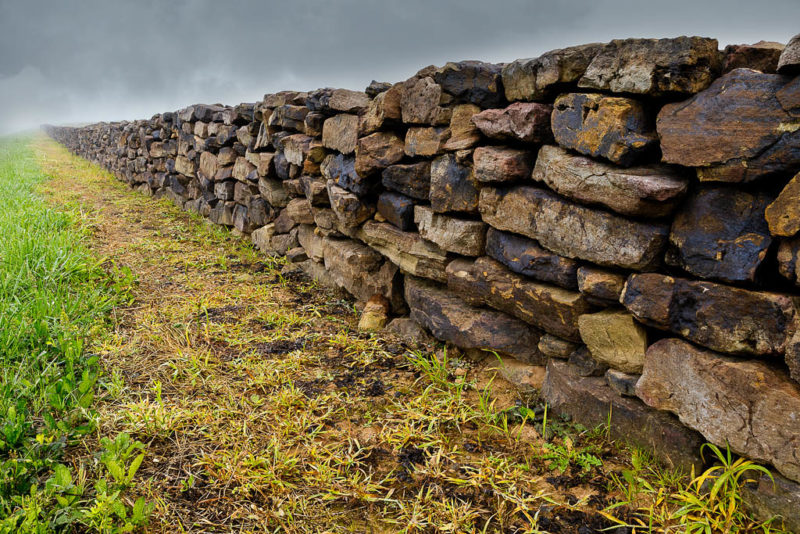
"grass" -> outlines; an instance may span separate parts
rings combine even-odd
[[[118,480],[111,466],[126,461],[106,446],[97,469],[65,464],[68,449],[95,429],[96,415],[92,410],[100,369],[97,356],[87,349],[87,340],[102,337],[112,308],[126,292],[125,282],[108,274],[83,244],[86,236],[79,214],[49,209],[34,190],[46,178],[36,163],[29,139],[0,139],[0,327],[0,532],[49,532],[79,524],[86,526],[133,524],[144,519],[144,502],[137,504],[136,517],[131,524],[128,508],[119,497],[131,483],[136,465],[127,465],[127,476]]]
[[[671,528],[681,520],[670,517],[685,504],[662,498],[664,515],[647,486],[668,495],[693,488],[689,478],[655,468],[653,461],[609,441],[607,428],[585,429],[555,416],[534,398],[522,397],[493,371],[493,358],[478,364],[452,348],[409,345],[391,337],[359,333],[352,302],[284,268],[283,261],[263,257],[241,239],[169,204],[134,193],[112,176],[41,137],[33,142],[37,162],[50,178],[39,191],[58,212],[67,212],[68,228],[78,236],[70,248],[81,252],[93,275],[86,278],[104,302],[92,320],[78,321],[84,356],[95,396],[91,409],[78,410],[85,432],[71,436],[61,453],[74,484],[93,485],[82,497],[81,511],[97,510],[75,529],[105,532],[144,520],[150,502],[149,524],[135,527],[147,532],[588,532],[630,523],[639,532]],[[38,480],[58,475],[56,467],[42,473]],[[43,510],[57,509],[53,501],[41,501]],[[38,210],[50,211],[33,195]]]

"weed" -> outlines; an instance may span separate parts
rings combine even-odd
[[[622,477],[614,477],[614,483],[623,495],[623,499],[607,508],[603,514],[619,524],[626,525],[625,521],[615,515],[617,510],[628,507],[634,508],[633,516],[635,524],[627,526],[648,532],[724,533],[743,532],[782,533],[775,518],[765,521],[756,521],[745,512],[742,503],[742,487],[762,473],[771,479],[771,473],[767,469],[743,458],[735,458],[728,446],[724,451],[715,445],[708,443],[703,445],[702,450],[711,450],[717,463],[695,478],[693,473],[688,477],[662,471],[646,455],[635,451],[632,457],[632,469],[622,470]]]

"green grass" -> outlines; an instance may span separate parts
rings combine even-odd
[[[95,467],[67,465],[74,459],[66,452],[94,431],[92,406],[99,376],[98,358],[86,348],[107,329],[109,313],[126,292],[127,278],[107,274],[100,263],[83,244],[88,232],[78,213],[54,211],[36,193],[36,186],[47,178],[36,164],[29,138],[0,138],[0,532],[50,532],[82,527],[97,531],[113,531],[142,520],[146,511],[142,501],[132,509],[121,503],[120,494],[130,485],[140,459],[128,449],[141,446],[128,443],[126,435],[104,444]]]

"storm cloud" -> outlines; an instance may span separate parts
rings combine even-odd
[[[371,80],[394,81],[406,78],[423,66],[464,59],[503,62],[570,45],[626,37],[661,37],[699,35],[718,38],[720,45],[768,40],[784,42],[800,31],[800,4],[797,0],[743,1],[661,0],[554,0],[550,1],[498,0],[341,0],[337,1],[179,0],[0,0],[0,134],[51,123],[56,124],[141,118],[197,102],[233,104],[261,99],[264,93],[285,89],[308,90],[323,86],[363,89]]]

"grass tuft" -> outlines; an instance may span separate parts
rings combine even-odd
[[[113,452],[104,451],[103,467],[92,470],[65,464],[68,450],[95,429],[96,414],[92,411],[100,372],[98,357],[87,349],[87,341],[103,335],[113,306],[130,290],[131,275],[118,270],[109,274],[84,244],[88,234],[79,213],[49,209],[35,190],[46,178],[36,163],[29,138],[0,139],[0,325],[0,532],[51,532],[78,525],[94,528],[101,524],[109,529],[144,522],[146,507],[143,500],[130,511],[119,496],[130,483],[137,466],[129,465],[124,482],[106,476],[113,461]],[[95,480],[94,488],[88,486],[89,480]]]

